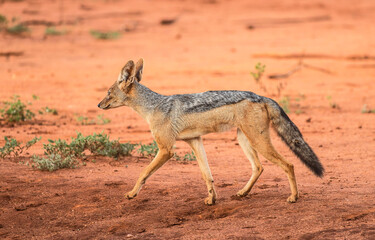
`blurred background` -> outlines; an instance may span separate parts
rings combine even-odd
[[[1,0],[0,5],[1,22],[0,43],[0,64],[1,98],[6,99],[15,94],[27,97],[33,94],[40,96],[40,103],[58,109],[66,115],[96,115],[100,113],[96,106],[116,78],[121,67],[130,59],[136,60],[142,56],[145,60],[143,84],[162,94],[173,94],[228,89],[253,91],[259,94],[274,98],[288,107],[291,114],[339,113],[360,112],[362,108],[374,108],[375,34],[374,15],[375,1],[358,1],[354,3],[346,1],[241,1],[205,0],[199,1],[103,0],[81,1],[57,0],[46,1],[30,0]],[[129,118],[128,125],[140,124],[141,128],[147,128],[144,122],[136,123],[139,117],[126,107],[120,110],[105,112],[113,119],[112,123],[120,127],[124,122],[115,119],[126,114]]]

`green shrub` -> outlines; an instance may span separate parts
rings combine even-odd
[[[0,148],[0,157],[3,158],[10,156],[14,156],[15,157],[19,156],[22,152],[28,149],[40,140],[41,140],[41,137],[36,137],[29,141],[24,145],[22,145],[22,143],[17,141],[16,139],[10,138],[9,140],[9,138],[5,136],[4,139],[6,141],[4,146]]]
[[[186,162],[191,161],[196,161],[196,157],[193,151],[189,153],[187,153],[182,157],[175,153],[173,157],[175,160],[180,161]]]
[[[7,101],[3,102],[4,107],[0,109],[1,117],[5,119],[8,122],[17,122],[24,121],[32,119],[35,115],[35,114],[28,109],[26,104],[21,102],[18,95],[14,95],[12,99],[12,101]],[[27,104],[31,105],[31,102]]]
[[[48,156],[49,155],[59,155],[64,157],[68,156],[81,157],[84,150],[79,149],[69,144],[64,140],[59,139],[55,140],[48,139],[49,143],[45,144],[43,144],[44,151],[44,155]]]
[[[47,27],[45,31],[45,35],[58,36],[66,34],[66,31],[60,31],[58,30],[54,27]]]
[[[54,140],[48,139],[49,143],[43,145],[44,151],[44,157],[41,157],[34,155],[31,159],[33,163],[33,167],[42,170],[54,171],[63,168],[75,168],[79,166],[79,160],[86,156],[85,151],[89,151],[92,155],[105,156],[116,158],[123,156],[129,156],[138,144],[125,143],[121,143],[117,140],[113,140],[111,141],[107,135],[102,133],[85,136],[78,132],[76,138],[72,138],[70,143],[60,139]]]
[[[11,34],[15,35],[19,35],[27,32],[30,32],[30,30],[26,25],[20,24],[16,24],[16,25],[9,27],[6,28],[6,31]]]
[[[147,145],[143,144],[139,144],[140,148],[137,150],[139,154],[143,157],[155,157],[159,150],[157,145],[156,141],[151,142],[153,143]]]
[[[110,39],[114,39],[119,38],[121,34],[118,32],[117,31],[113,32],[104,32],[95,30],[91,30],[90,33],[94,38],[99,39],[106,40]]]
[[[125,143],[121,143],[117,140],[113,140],[111,141],[107,135],[102,133],[90,135],[85,137],[80,133],[78,133],[76,138],[72,138],[71,143],[68,144],[65,140],[57,139],[59,140],[49,140],[49,144],[44,144],[45,155],[57,154],[63,156],[67,156],[84,157],[85,155],[84,151],[86,150],[90,151],[94,155],[106,156],[116,158],[120,156],[130,156],[136,145],[137,144]]]
[[[79,161],[73,156],[72,155],[64,156],[57,154],[50,154],[45,157],[41,157],[34,155],[31,158],[32,162],[32,167],[44,171],[51,171],[49,172],[55,171],[59,169],[66,168],[75,168],[79,165]]]
[[[9,22],[7,18],[3,15],[0,15],[0,30],[4,29],[7,33],[15,35],[19,35],[30,31],[30,29],[25,25],[21,23],[16,24],[17,20],[16,16],[11,19],[12,26],[9,26]]]
[[[184,155],[183,160],[186,161],[196,161],[196,157],[194,153],[195,152],[190,152],[192,153],[188,153]]]
[[[6,17],[5,16],[0,14],[0,26],[4,24],[8,24],[6,23],[8,22]]]

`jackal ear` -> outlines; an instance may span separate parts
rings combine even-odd
[[[144,62],[143,58],[140,58],[136,64],[135,69],[134,67],[134,71],[132,75],[133,76],[134,76],[137,81],[140,82],[142,77],[143,68],[143,64]]]
[[[117,82],[120,87],[123,86],[125,86],[126,81],[128,80],[132,73],[134,68],[134,62],[131,60],[127,62],[127,63],[122,69],[118,77],[118,78]]]

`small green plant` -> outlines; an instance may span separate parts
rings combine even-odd
[[[173,156],[173,158],[177,161],[181,161],[181,157],[175,152]]]
[[[26,25],[22,24],[17,24],[10,27],[7,27],[6,30],[8,33],[15,35],[19,35],[25,33],[30,32],[30,30]]]
[[[27,150],[41,139],[41,137],[36,137],[26,143],[27,144],[22,145],[22,143],[17,141],[16,139],[11,138],[5,137],[4,136],[5,144],[4,146],[0,148],[0,157],[3,158],[10,156],[14,156],[15,157],[19,156],[22,152]]]
[[[375,109],[369,109],[367,108],[367,104],[364,104],[361,110],[361,113],[375,113]]]
[[[116,31],[112,32],[104,32],[95,30],[91,30],[90,33],[94,38],[99,39],[106,40],[111,39],[115,39],[119,38],[121,34],[119,34],[121,33]]]
[[[113,140],[111,141],[107,135],[102,133],[84,136],[80,133],[78,133],[76,138],[72,138],[70,143],[68,143],[64,140],[59,139],[57,140],[49,140],[49,144],[44,144],[45,155],[58,154],[63,156],[67,156],[72,155],[76,157],[84,157],[85,155],[84,151],[86,150],[90,151],[94,155],[106,156],[116,158],[120,156],[129,156],[138,144],[121,143],[117,140]]]
[[[256,64],[255,69],[257,71],[253,72],[250,72],[256,82],[260,82],[259,81],[263,75],[264,71],[265,73],[265,68],[266,66],[259,62],[259,63]]]
[[[58,30],[54,27],[47,27],[45,30],[45,35],[56,36],[58,36],[66,34],[66,31],[60,31]]]
[[[79,166],[79,160],[86,157],[85,151],[89,151],[92,155],[106,156],[114,158],[117,158],[121,156],[129,156],[134,150],[137,144],[125,143],[121,143],[117,140],[113,140],[111,141],[107,135],[102,133],[85,136],[80,133],[77,133],[77,137],[71,139],[70,143],[60,139],[54,140],[49,139],[47,144],[43,144],[44,152],[44,157],[33,155],[31,159],[33,167],[42,170],[54,171],[63,168],[75,168]],[[86,165],[86,163],[82,163],[82,165]],[[91,161],[95,163],[95,160]]]
[[[15,35],[20,35],[31,31],[27,26],[21,23],[16,23],[18,19],[16,17],[12,17],[11,22],[12,25],[9,25],[9,21],[8,20],[5,16],[1,15],[0,16],[0,30],[4,29],[7,33]]]
[[[155,157],[159,150],[158,146],[157,145],[156,141],[151,142],[153,143],[146,145],[147,144],[142,144],[138,145],[140,146],[138,150],[137,150],[139,154],[143,157]]]
[[[0,14],[0,27],[2,25],[6,25],[8,21],[7,22],[7,18],[5,16]]]
[[[280,105],[284,111],[284,112],[288,114],[289,112],[290,114],[290,107],[289,109],[290,104],[290,100],[289,97],[283,97],[279,102]]]
[[[120,156],[130,156],[133,151],[137,145],[138,144],[125,143],[121,143],[117,140],[114,140],[110,141],[108,136],[104,134],[95,134],[91,136],[87,136],[86,139],[87,149],[92,153],[96,155],[106,156],[114,158],[118,158]]]
[[[176,153],[175,152],[173,158],[177,161],[181,161],[185,162],[192,161],[196,161],[196,156],[195,156],[193,151],[189,153],[187,153],[182,157]]]
[[[41,157],[34,155],[31,158],[32,163],[31,166],[42,171],[51,171],[49,172],[55,171],[59,169],[66,168],[77,168],[79,164],[79,162],[75,157],[71,155],[65,156],[65,157],[58,154],[52,154],[45,157]]]
[[[13,99],[11,101],[7,101],[3,102],[4,106],[4,107],[0,109],[1,117],[5,119],[5,121],[10,122],[17,122],[24,121],[32,119],[35,115],[33,112],[28,109],[26,104],[22,102],[21,101],[18,95],[14,95],[11,99]],[[29,106],[32,103],[28,103]]]
[[[184,161],[196,161],[196,157],[194,153],[195,152],[192,152],[185,154],[183,158]]]
[[[57,110],[53,108],[50,108],[47,106],[38,111],[39,113],[39,114],[43,115],[45,113],[54,115],[58,115],[58,111]]]
[[[77,148],[76,144],[70,143],[72,144],[69,144],[64,140],[59,139],[55,140],[48,139],[48,143],[47,144],[43,144],[44,151],[44,155],[47,156],[54,154],[55,155],[59,155],[65,157],[69,156],[78,157],[82,157],[83,155],[83,151],[85,150]]]

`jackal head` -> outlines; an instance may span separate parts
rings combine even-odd
[[[105,110],[122,106],[126,106],[129,101],[131,97],[131,90],[134,83],[140,81],[142,77],[143,63],[142,57],[135,66],[134,62],[132,60],[128,61],[126,65],[122,69],[116,81],[109,89],[107,95],[98,105],[98,107]]]

